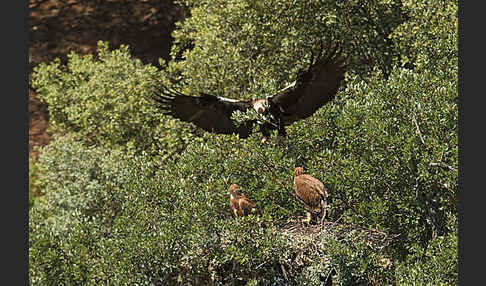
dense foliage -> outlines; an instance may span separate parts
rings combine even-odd
[[[362,285],[414,284],[419,285],[457,284],[457,197],[458,190],[457,85],[457,2],[445,1],[253,1],[245,0],[219,1],[183,1],[192,13],[174,32],[173,58],[161,72],[130,57],[128,46],[111,52],[105,44],[100,44],[98,55],[83,57],[72,54],[66,67],[57,62],[39,66],[31,77],[41,99],[47,101],[56,139],[43,149],[36,165],[35,187],[42,195],[32,201],[29,220],[29,272],[32,285],[86,284],[197,285],[203,284],[246,285],[323,285],[330,279],[341,285]],[[307,119],[288,127],[288,137],[281,142],[272,136],[271,143],[262,143],[257,132],[244,141],[234,135],[214,135],[160,114],[147,97],[162,80],[190,94],[200,91],[236,98],[248,98],[268,95],[289,83],[299,68],[308,65],[310,50],[318,47],[318,37],[340,43],[350,60],[346,85],[340,89],[335,99]],[[323,226],[304,226],[296,221],[306,213],[291,194],[294,166],[303,166],[306,172],[323,181],[331,196],[330,223]],[[232,183],[240,184],[243,192],[262,209],[262,216],[233,219],[229,213],[227,187]]]
[[[181,86],[189,90],[216,92],[231,97],[252,97],[270,94],[283,87],[293,79],[297,70],[307,65],[313,49],[317,49],[320,38],[326,43],[332,42],[340,44],[348,56],[352,72],[362,75],[377,67],[388,74],[392,67],[392,60],[398,56],[389,35],[407,16],[399,1],[326,1],[319,0],[299,1],[286,1],[270,0],[264,1],[188,0],[183,2],[191,8],[191,17],[184,21],[174,33],[175,38],[172,53],[174,60],[169,65],[169,72],[174,83],[182,82]]]
[[[59,133],[71,132],[79,138],[88,144],[102,145],[108,147],[119,145],[127,145],[139,151],[156,152],[159,157],[165,157],[176,154],[182,150],[191,133],[180,127],[172,118],[162,116],[151,103],[148,97],[163,74],[151,65],[144,65],[137,59],[132,59],[127,46],[122,46],[119,50],[109,51],[107,44],[100,41],[97,58],[92,55],[82,56],[72,53],[68,56],[69,60],[67,66],[62,65],[58,59],[49,64],[41,64],[36,68],[32,78],[32,85],[38,93],[38,97],[48,103],[50,119],[50,128]]]

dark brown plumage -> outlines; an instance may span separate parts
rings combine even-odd
[[[245,216],[251,214],[259,214],[259,210],[257,209],[256,204],[252,202],[243,194],[239,194],[239,186],[235,184],[231,184],[229,188],[230,197],[229,204],[232,216],[237,217]]]
[[[307,211],[307,222],[311,221],[313,216],[321,217],[321,224],[324,219],[326,215],[327,201],[328,194],[324,187],[323,183],[317,179],[307,174],[304,174],[304,171],[302,167],[296,167],[294,171],[294,178],[293,183],[296,196],[300,199]]]
[[[322,41],[321,48],[317,60],[312,59],[309,68],[299,71],[295,82],[266,98],[245,101],[232,99],[201,93],[197,96],[186,95],[163,86],[158,90],[158,94],[153,94],[153,99],[157,102],[164,113],[170,115],[183,121],[190,122],[207,131],[225,134],[239,134],[240,138],[248,138],[251,133],[256,120],[248,120],[238,127],[231,118],[232,113],[237,110],[244,112],[253,108],[257,113],[269,112],[271,120],[260,125],[263,136],[268,137],[270,130],[277,130],[280,136],[286,136],[285,127],[298,120],[304,119],[312,115],[321,107],[334,98],[346,72],[345,58],[336,46],[330,48],[326,56],[322,56]]]

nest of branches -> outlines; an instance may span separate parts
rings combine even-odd
[[[280,261],[282,273],[286,277],[297,276],[309,271],[314,271],[321,277],[317,278],[326,285],[331,285],[332,276],[336,274],[336,268],[332,260],[332,251],[325,242],[328,239],[336,241],[340,244],[352,247],[352,245],[365,245],[371,251],[380,255],[375,264],[381,268],[387,268],[391,266],[391,261],[387,257],[387,248],[397,236],[378,229],[368,229],[352,224],[347,224],[339,223],[339,218],[336,222],[325,221],[321,224],[309,224],[301,222],[304,217],[294,217],[285,221],[280,221],[275,223],[276,227],[293,242],[293,246]]]
[[[360,241],[365,242],[368,246],[374,250],[379,251],[387,247],[399,235],[391,235],[384,231],[376,229],[368,229],[352,224],[345,224],[339,223],[339,218],[336,222],[325,221],[321,224],[307,224],[302,222],[303,217],[293,217],[293,218],[275,223],[280,231],[292,237],[292,240],[319,240],[323,238],[323,235],[332,235],[339,240],[347,240],[351,238],[355,241]]]

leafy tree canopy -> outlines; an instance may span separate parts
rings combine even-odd
[[[33,285],[58,284],[165,284],[322,285],[329,277],[342,285],[369,284],[377,285],[414,283],[436,285],[457,283],[458,108],[457,103],[457,1],[218,1],[188,1],[180,2],[190,8],[191,15],[173,32],[172,60],[160,71],[131,57],[127,46],[111,51],[101,43],[98,55],[82,57],[72,53],[66,67],[57,61],[39,66],[32,76],[33,86],[48,104],[56,139],[42,150],[39,162],[32,168],[38,172],[34,184],[45,194],[34,201],[29,217],[29,279]],[[339,44],[349,58],[347,81],[334,100],[320,109],[312,117],[290,125],[286,141],[262,144],[257,133],[242,141],[235,135],[214,135],[160,114],[147,97],[161,81],[192,95],[199,91],[241,99],[268,95],[290,83],[299,69],[306,66],[320,39]],[[295,218],[304,214],[303,207],[291,196],[293,168],[298,165],[324,183],[330,195],[329,225],[323,228],[300,227]],[[262,216],[233,219],[229,213],[227,188],[232,182],[241,185],[242,191],[262,209]]]

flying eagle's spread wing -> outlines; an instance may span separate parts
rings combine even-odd
[[[296,194],[301,200],[305,205],[308,210],[316,213],[320,213],[324,211],[326,199],[328,195],[326,191],[322,182],[307,174],[302,174],[294,178],[294,187]]]
[[[316,62],[311,65],[306,71],[299,72],[296,80],[292,85],[277,92],[269,100],[277,106],[285,124],[288,125],[295,121],[309,117],[325,104],[334,98],[343,79],[346,71],[346,66],[345,59],[336,46],[329,49],[326,56],[319,56]]]
[[[168,114],[185,122],[190,122],[207,131],[212,132],[226,134],[237,133],[243,138],[248,137],[251,133],[253,122],[248,122],[237,127],[231,118],[232,113],[237,110],[245,111],[252,106],[248,101],[240,101],[212,95],[201,93],[201,96],[192,96],[186,95],[168,88],[164,86],[160,86],[159,90],[159,94],[154,94],[153,99],[159,104],[159,108],[163,110],[164,114]]]

